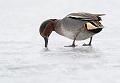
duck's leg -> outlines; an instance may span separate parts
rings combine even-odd
[[[83,44],[83,46],[91,46],[92,38],[94,37],[90,37],[90,41],[89,44]]]
[[[73,41],[72,45],[66,46],[63,47],[76,47],[78,45],[75,45],[76,36]]]

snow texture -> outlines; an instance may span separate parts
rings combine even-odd
[[[119,0],[0,0],[0,83],[120,83],[120,36],[119,38],[120,33],[120,29],[119,24],[120,26],[119,17],[120,13],[119,8],[120,8],[120,4]],[[50,18],[62,18],[72,12],[81,12],[100,13],[104,13],[107,15],[102,17],[103,19],[103,24],[105,27],[101,32],[93,37],[92,47],[83,47],[82,44],[84,43],[88,43],[89,40],[81,41],[77,41],[76,44],[79,45],[75,48],[63,47],[66,45],[72,44],[72,40],[59,35],[54,32],[50,35],[48,49],[44,48],[44,42],[43,38],[39,34],[39,27],[42,22]]]

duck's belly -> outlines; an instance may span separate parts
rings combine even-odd
[[[95,33],[85,32],[80,32],[77,37],[76,40],[84,40],[89,38],[93,36],[94,34]]]
[[[76,40],[84,40],[93,36],[94,34],[87,31],[81,31],[76,34],[75,31],[63,31],[63,36],[64,36],[70,39],[74,40],[76,37]],[[77,32],[77,31],[76,30],[76,32]]]

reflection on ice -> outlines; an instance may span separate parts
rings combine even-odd
[[[49,55],[56,56],[65,56],[68,57],[66,56],[70,57],[68,56],[76,57],[74,56],[78,57],[82,57],[95,58],[102,56],[101,54],[103,53],[97,48],[90,46],[82,46],[80,47],[73,48],[71,47],[59,47],[47,48],[43,48],[41,52],[40,51],[40,55],[42,53],[44,55],[46,55],[51,56]]]

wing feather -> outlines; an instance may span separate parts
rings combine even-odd
[[[98,20],[98,17],[101,16],[106,15],[104,14],[95,14],[87,13],[81,12],[83,13],[72,13],[66,16],[67,17],[75,19],[80,19],[85,21],[85,20],[89,21],[94,20]]]

